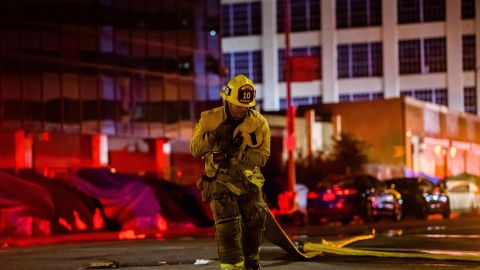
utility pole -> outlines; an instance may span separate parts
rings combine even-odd
[[[290,39],[290,31],[291,27],[290,18],[290,0],[284,0],[284,24],[285,46],[285,78],[287,94],[287,134],[286,145],[288,152],[288,161],[287,165],[288,173],[288,191],[294,193],[296,181],[295,176],[295,164],[294,160],[295,140],[296,142],[294,131],[295,109],[292,105],[291,90],[292,69],[291,62]],[[293,193],[293,197],[292,199],[296,198]]]

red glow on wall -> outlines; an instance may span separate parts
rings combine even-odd
[[[16,131],[15,134],[15,167],[18,168],[24,168],[25,166],[25,151],[24,132],[22,131]]]
[[[280,210],[288,210],[293,209],[295,196],[297,195],[295,194],[297,193],[288,191],[280,194],[279,193],[278,200],[278,205]]]
[[[39,134],[39,137],[40,141],[47,142],[51,141],[50,140],[50,133],[48,132],[43,132]]]
[[[100,158],[101,152],[100,147],[101,149],[100,140],[100,135],[98,134],[94,134],[96,135],[92,135],[91,142],[91,147],[92,153],[91,151],[92,159],[92,166],[95,167],[99,167],[101,166],[101,162]]]
[[[155,142],[155,146],[156,152],[155,150],[156,158],[156,166],[158,171],[163,172],[165,169],[165,164],[166,158],[165,154],[163,150],[164,146],[164,142],[165,143],[163,139],[157,139]]]

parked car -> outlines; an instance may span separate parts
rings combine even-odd
[[[402,200],[401,195],[395,190],[389,188],[375,177],[370,175],[358,175],[346,177],[328,184],[322,184],[317,190],[309,192],[307,198],[307,211],[309,221],[314,222],[325,218],[329,220],[338,220],[344,224],[350,223],[354,216],[361,216],[365,221],[370,222],[383,216],[388,216],[397,221],[403,218]]]
[[[430,214],[440,213],[445,218],[450,218],[450,201],[448,196],[444,190],[438,186],[436,186],[426,179],[419,177],[412,178],[397,178],[384,181],[386,184],[400,192],[404,202],[403,206],[405,213],[413,214],[425,220]]]

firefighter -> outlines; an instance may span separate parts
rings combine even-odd
[[[262,189],[265,180],[259,169],[266,164],[270,154],[270,130],[267,122],[261,114],[253,109],[256,103],[255,94],[255,87],[252,81],[244,75],[237,75],[231,79],[221,91],[220,95],[224,101],[224,106],[215,108],[202,112],[200,119],[196,126],[190,145],[190,149],[193,156],[202,158],[205,164],[205,173],[197,183],[197,187],[202,190],[202,199],[210,204],[213,213],[215,224],[215,232],[221,269],[260,269],[259,260],[260,247],[264,230],[267,207]]]

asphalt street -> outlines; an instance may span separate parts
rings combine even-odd
[[[144,269],[218,269],[215,240],[210,230],[196,231],[193,235],[183,235],[162,239],[151,239],[70,243],[21,247],[5,247],[0,249],[0,270],[18,269],[85,269],[101,262],[117,261],[121,269],[139,270]],[[335,240],[375,230],[376,238],[355,243],[349,246],[358,249],[366,249],[384,251],[447,253],[451,254],[480,256],[480,216],[469,215],[448,220],[436,219],[426,221],[407,219],[400,222],[382,221],[371,224],[355,222],[347,227],[334,223],[298,228],[287,228],[288,233],[296,240],[318,242],[322,239]],[[309,260],[303,261],[292,258],[277,246],[265,241],[262,247],[262,269],[277,269],[281,270],[294,269],[413,269],[480,269],[480,263],[456,261],[442,261],[422,259],[384,258],[325,255]]]

